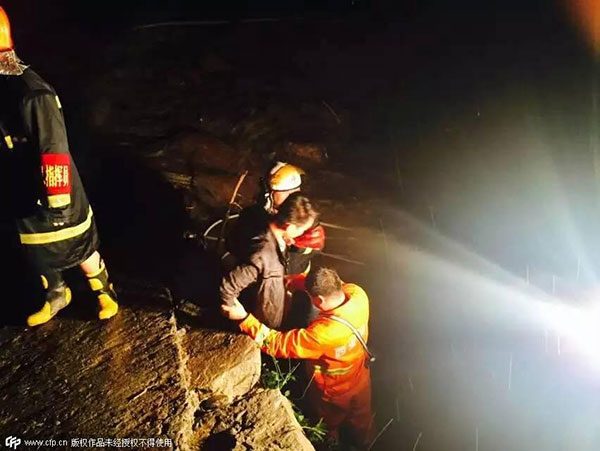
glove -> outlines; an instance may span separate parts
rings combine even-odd
[[[294,239],[294,246],[301,248],[310,248],[316,250],[321,250],[324,248],[325,240],[325,231],[322,225],[318,225],[308,230],[302,235]]]

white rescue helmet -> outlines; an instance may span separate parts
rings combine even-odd
[[[295,190],[300,187],[302,182],[301,175],[304,175],[304,171],[296,166],[283,162],[277,162],[273,168],[269,171],[268,186],[271,191],[286,191]]]

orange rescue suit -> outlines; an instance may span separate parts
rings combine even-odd
[[[329,315],[340,317],[350,322],[360,333],[366,342],[368,338],[369,300],[364,290],[355,284],[343,284],[343,290],[346,299],[341,306],[327,312],[321,311],[319,316],[306,328],[280,332],[269,328],[250,314],[240,325],[240,329],[254,339],[259,345],[262,351],[276,357],[284,358],[307,359],[309,375],[313,377],[313,400],[317,415],[321,416],[334,437],[340,425],[349,426],[355,441],[361,445],[366,445],[371,440],[373,431],[371,411],[370,372],[365,363],[367,356],[361,344],[348,326],[330,319]]]

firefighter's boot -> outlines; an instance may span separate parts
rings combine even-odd
[[[96,273],[86,274],[90,287],[96,294],[98,299],[99,307],[98,317],[102,320],[110,318],[117,314],[118,310],[117,296],[112,283],[109,282],[108,273],[104,262],[101,262],[101,267]]]
[[[62,309],[69,305],[71,298],[71,291],[59,274],[50,276],[42,276],[42,282],[46,291],[44,304],[41,310],[31,315],[27,318],[27,324],[32,327],[46,323],[58,313]]]

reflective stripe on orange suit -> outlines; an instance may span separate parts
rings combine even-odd
[[[240,329],[249,335],[261,346],[261,350],[276,357],[286,358],[307,359],[309,371],[314,378],[312,383],[320,399],[316,407],[333,433],[340,424],[344,423],[352,427],[358,439],[364,443],[370,439],[373,433],[370,404],[370,371],[365,365],[366,354],[361,344],[348,327],[327,317],[328,314],[344,318],[356,327],[366,341],[368,337],[369,303],[366,293],[356,284],[344,284],[343,289],[347,300],[338,308],[321,314],[307,328],[281,332],[267,328],[250,314],[240,325]]]

